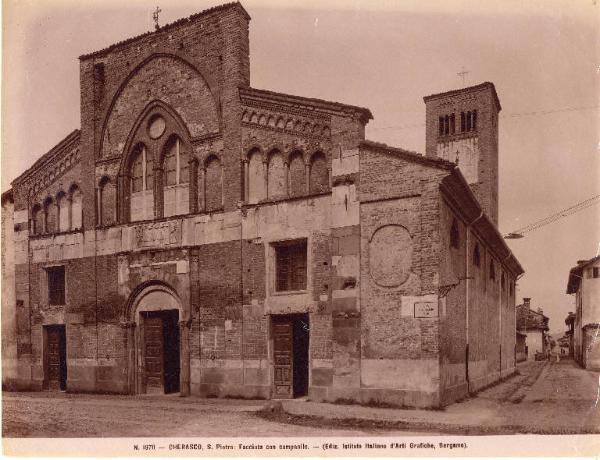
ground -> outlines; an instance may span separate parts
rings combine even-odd
[[[518,375],[442,410],[416,410],[316,403],[304,400],[287,400],[280,405],[269,402],[220,399],[181,398],[174,396],[109,396],[43,392],[39,393],[3,393],[3,437],[129,437],[152,436],[168,437],[185,436],[203,437],[328,436],[396,436],[428,434],[485,434],[540,433],[553,434],[600,433],[600,412],[597,406],[600,373],[580,369],[570,358],[559,363],[527,362],[519,365]]]

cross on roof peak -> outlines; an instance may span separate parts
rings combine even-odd
[[[155,23],[155,29],[157,30],[160,28],[159,23],[159,15],[162,10],[157,6],[155,11],[153,13],[153,19]]]
[[[462,66],[462,70],[456,74],[461,77],[462,77],[462,81],[463,87],[465,84],[465,79],[466,75],[470,73],[470,71],[465,70],[465,68],[466,67]]]

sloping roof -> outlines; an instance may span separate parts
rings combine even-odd
[[[488,88],[492,90],[492,93],[499,112],[502,108],[493,83],[489,82],[485,82],[480,84],[464,88],[462,88],[441,93],[434,94],[427,96],[423,97],[423,101],[427,102],[431,100],[461,93],[462,92],[472,92],[473,90],[484,89]]]
[[[241,87],[239,91],[242,102],[247,102],[253,99],[266,100],[277,103],[297,104],[306,106],[317,110],[319,109],[338,112],[352,112],[360,114],[364,123],[373,118],[371,111],[367,108],[341,103],[337,102],[333,102],[315,98],[311,98],[292,95],[276,92],[248,87]]]
[[[516,326],[517,330],[540,330],[545,331],[549,330],[548,324],[549,318],[542,313],[531,309],[529,304],[521,304],[516,306]]]
[[[206,9],[198,13],[196,13],[186,18],[182,18],[171,23],[164,25],[157,30],[149,31],[145,33],[120,41],[100,50],[81,55],[79,58],[81,60],[104,54],[122,46],[126,45],[139,39],[156,33],[161,33],[186,23],[192,22],[202,16],[218,11],[233,8],[239,8],[249,21],[250,20],[250,16],[239,1],[227,3]]]
[[[580,283],[583,275],[583,269],[594,263],[600,259],[600,255],[593,258],[585,261],[580,261],[575,267],[571,268],[569,275],[566,293],[571,294],[576,293],[579,288]]]
[[[25,180],[34,172],[40,168],[45,166],[58,156],[63,152],[70,149],[80,142],[80,130],[76,129],[68,135],[41,157],[29,168],[19,176],[13,180],[13,184],[17,184]]]
[[[408,161],[415,162],[429,166],[447,170],[450,171],[456,167],[455,164],[443,159],[439,158],[428,157],[416,152],[396,147],[391,147],[386,144],[368,140],[365,140],[360,142],[359,146],[369,148],[393,155],[407,160]]]
[[[456,209],[460,210],[465,220],[486,242],[502,264],[516,277],[525,272],[522,267],[509,248],[495,224],[485,215],[471,188],[457,165],[444,159],[428,157],[414,152],[371,141],[362,141],[358,146],[376,150],[414,163],[418,163],[427,167],[431,167],[449,171],[448,176],[441,180],[440,188],[445,197],[454,204]]]

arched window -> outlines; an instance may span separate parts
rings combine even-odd
[[[265,181],[262,155],[258,149],[254,149],[249,153],[248,160],[248,171],[247,175],[248,185],[248,194],[247,199],[248,203],[253,204],[258,202],[266,197],[265,188]]]
[[[479,245],[477,244],[476,244],[474,249],[473,256],[473,265],[480,267],[481,262]]]
[[[453,112],[450,116],[450,128],[451,134],[455,134],[455,115]]]
[[[453,248],[458,249],[459,247],[460,241],[460,237],[458,225],[458,224],[455,218],[453,220],[450,231],[450,246]]]
[[[471,131],[472,121],[472,114],[470,111],[468,112],[467,113],[466,130],[469,131]]]
[[[444,117],[442,116],[440,116],[438,122],[439,132],[439,136],[443,136],[444,134]]]
[[[223,204],[222,200],[223,195],[222,174],[222,168],[220,160],[216,156],[212,156],[206,161],[205,192],[205,209],[208,211],[214,211],[222,208]]]
[[[57,197],[58,224],[58,232],[65,232],[70,230],[70,217],[69,215],[70,211],[69,200],[67,196],[64,192],[60,192]]]
[[[49,197],[46,200],[44,204],[45,228],[45,233],[53,233],[57,231],[57,207],[53,199]]]
[[[495,280],[495,266],[493,260],[491,260],[490,263],[489,273],[489,277],[491,280]]]
[[[282,154],[277,149],[269,154],[268,169],[267,185],[268,199],[285,197],[286,193],[286,172]]]
[[[290,185],[290,196],[303,196],[306,192],[306,170],[303,158],[301,152],[294,152],[291,156],[289,169]]]
[[[73,185],[70,190],[71,214],[71,219],[70,226],[71,230],[77,230],[82,228],[82,213],[83,205],[82,201],[83,197],[82,193],[77,185]]]
[[[163,214],[165,217],[189,213],[189,153],[179,138],[175,136],[167,143],[163,162],[164,178],[163,186],[164,200]]]
[[[32,230],[33,234],[38,235],[44,233],[44,216],[42,208],[38,203],[33,207],[32,214],[32,218],[33,226]]]
[[[311,156],[309,182],[309,190],[311,194],[325,192],[329,190],[329,174],[327,166],[327,161],[325,156],[322,152],[318,152]]]
[[[466,127],[466,122],[465,113],[463,112],[461,112],[461,129],[460,127],[461,132],[464,132]]]
[[[445,127],[444,128],[444,134],[447,135],[449,134],[449,116],[447,115],[445,115],[444,119],[444,123]]]
[[[145,146],[140,144],[133,151],[130,170],[130,186],[131,190],[130,209],[130,220],[135,221],[151,219],[154,217],[154,195],[153,191],[154,183],[153,161],[151,156]]]
[[[474,110],[472,113],[472,129],[475,130],[477,129],[477,110]]]
[[[99,209],[98,221],[100,225],[105,226],[114,224],[116,220],[116,190],[115,186],[108,177],[104,177],[100,182],[98,196],[98,211]]]

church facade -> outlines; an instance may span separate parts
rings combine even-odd
[[[524,272],[498,232],[498,97],[492,83],[425,97],[427,133],[425,156],[365,140],[365,127],[373,114],[366,108],[255,89],[250,86],[248,29],[250,17],[238,2],[216,7],[80,58],[81,125],[22,174],[2,196],[2,355],[4,388],[130,394],[147,393],[256,398],[289,398],[307,395],[313,400],[334,401],[338,399],[437,408],[515,372],[515,280]]]

